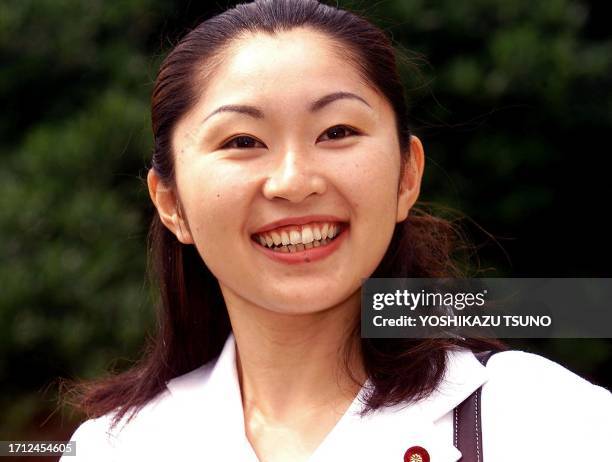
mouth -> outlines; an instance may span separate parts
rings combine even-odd
[[[348,223],[342,222],[313,222],[308,224],[283,226],[260,233],[253,234],[251,238],[256,244],[279,253],[297,253],[319,247],[324,247],[328,245],[338,238],[348,227]]]

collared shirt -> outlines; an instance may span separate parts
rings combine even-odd
[[[537,355],[516,351],[497,353],[485,368],[468,349],[448,352],[448,365],[442,382],[429,397],[416,403],[385,407],[363,417],[358,416],[368,381],[344,414],[309,458],[307,462],[366,461],[402,462],[406,449],[418,445],[428,451],[431,462],[456,462],[462,454],[453,444],[453,409],[478,388],[482,386],[483,461],[548,461],[569,460],[612,461],[612,394],[603,388],[593,385],[557,364]],[[86,421],[77,430],[71,439],[77,442],[76,457],[64,457],[61,462],[151,460],[259,462],[246,436],[241,394],[236,365],[236,347],[234,337],[230,334],[219,357],[204,366],[169,381],[166,390],[150,402],[126,425],[121,422],[113,429],[109,429],[110,415]]]

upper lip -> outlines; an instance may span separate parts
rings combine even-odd
[[[271,222],[254,231],[253,234],[261,233],[284,226],[295,225],[300,225],[313,222],[346,222],[347,220],[331,215],[307,215],[309,216],[289,217]]]

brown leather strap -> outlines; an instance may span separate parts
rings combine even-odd
[[[483,462],[482,439],[481,416],[481,386],[454,409],[454,446],[462,453],[461,462]],[[474,354],[485,367],[488,360],[497,351],[487,351]]]

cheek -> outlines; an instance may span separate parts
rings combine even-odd
[[[375,146],[368,150],[362,150],[361,154],[353,157],[350,162],[346,162],[342,165],[342,169],[338,176],[338,181],[342,183],[347,197],[351,201],[355,212],[363,219],[374,219],[378,221],[384,216],[395,210],[397,199],[397,184],[399,172],[399,153],[396,160],[392,152],[386,151],[379,147]]]
[[[399,153],[378,148],[369,150],[346,165],[344,172],[342,176],[347,197],[351,202],[351,206],[354,214],[352,218],[355,226],[351,230],[353,240],[359,250],[353,254],[354,264],[362,270],[361,277],[369,277],[379,264],[388,248],[395,228],[397,215],[397,184],[399,176]]]
[[[187,169],[181,178],[182,182],[180,191],[192,233],[197,247],[201,248],[205,247],[206,242],[223,242],[229,238],[227,231],[230,229],[234,230],[241,225],[239,218],[245,216],[242,210],[247,208],[251,200],[248,192],[250,188],[248,183],[240,180],[245,177],[219,164],[201,162],[201,165],[194,165]]]

